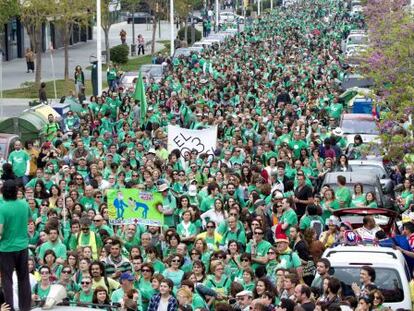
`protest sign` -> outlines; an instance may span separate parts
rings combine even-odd
[[[209,155],[213,155],[216,148],[217,136],[217,127],[213,126],[206,129],[197,130],[193,130],[187,129],[172,125],[168,125],[168,151],[170,152],[175,149],[179,149],[182,157],[187,153],[191,153],[193,149],[197,151],[199,155],[205,153]]]
[[[120,189],[114,189],[108,190],[107,196],[108,200],[108,206],[109,222],[114,225],[125,224],[137,224],[157,226],[162,226],[164,222],[164,215],[158,211],[157,206],[158,204],[162,204],[163,199],[161,194],[157,192],[146,192],[135,189],[127,189],[124,188]]]

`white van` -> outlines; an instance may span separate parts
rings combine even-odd
[[[385,298],[384,306],[390,307],[393,311],[400,308],[411,310],[412,306],[411,301],[409,285],[410,275],[406,262],[401,252],[391,248],[370,246],[340,246],[327,249],[322,256],[330,261],[332,269],[332,275],[341,281],[343,296],[353,296],[352,283],[360,284],[359,276],[361,266],[370,266],[375,269],[376,275],[375,283],[378,288],[383,294]]]

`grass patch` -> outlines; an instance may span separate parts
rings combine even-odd
[[[23,98],[38,99],[38,88],[36,88],[32,82],[27,82],[22,84],[20,88],[7,90],[3,91],[3,98]],[[140,67],[145,64],[151,64],[152,58],[151,54],[147,54],[147,55],[130,58],[127,64],[119,66],[122,71],[138,71]],[[67,81],[63,80],[56,80],[57,97],[60,98],[69,94],[69,92],[75,90],[74,81],[72,80]],[[54,97],[54,88],[53,81],[46,82],[47,97],[50,99]],[[164,48],[158,53],[169,53],[170,49],[170,40],[162,40],[156,42],[163,44]],[[92,86],[90,80],[86,80],[85,83],[87,97],[92,95]],[[107,69],[106,64],[102,64],[103,78],[103,87],[106,88],[106,82],[105,73]],[[85,70],[91,70],[92,66],[88,66]]]
[[[3,91],[4,98],[23,98],[38,99],[38,88],[36,88],[32,82],[25,82],[21,88],[7,90]],[[69,94],[70,91],[74,91],[75,89],[74,81],[72,80],[67,81],[63,80],[56,80],[57,97],[60,98]],[[54,88],[53,81],[49,81],[44,83],[46,83],[46,87],[48,99],[54,98]],[[86,91],[87,94],[92,94],[91,80],[85,81]]]
[[[147,64],[151,64],[152,58],[151,54],[147,54],[143,56],[140,56],[130,57],[127,64],[120,65],[120,69],[123,71],[138,71],[141,65]],[[160,40],[156,42],[164,45],[164,48],[160,51],[156,53],[161,53],[163,54],[170,51],[170,41],[168,40]],[[107,70],[107,68],[108,68],[106,64],[102,64],[102,70],[103,72]],[[86,70],[90,70],[92,69],[92,65],[86,67]],[[150,46],[146,46],[147,53],[149,49],[150,51]]]

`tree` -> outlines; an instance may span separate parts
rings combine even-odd
[[[5,24],[13,17],[18,15],[19,9],[18,1],[16,0],[0,0],[0,32],[2,32]]]
[[[42,28],[43,24],[47,22],[49,18],[56,15],[57,2],[53,0],[20,0],[19,5],[20,18],[26,29],[28,33],[32,47],[33,47],[36,56],[35,77],[35,85],[39,88],[41,80],[42,40]]]
[[[57,12],[55,20],[55,24],[59,26],[62,31],[63,36],[64,50],[64,79],[67,80],[69,79],[69,42],[73,32],[73,28],[77,23],[80,27],[87,26],[90,21],[91,15],[88,10],[93,6],[93,2],[90,0],[59,0],[59,4],[57,7]]]
[[[120,5],[121,0],[102,0],[101,3],[101,26],[104,32],[105,43],[106,59],[106,63],[109,64],[110,60],[109,32],[111,27],[117,20],[117,16],[116,11]]]
[[[364,75],[374,80],[374,90],[379,96],[378,104],[382,111],[379,125],[381,133],[380,137],[385,150],[385,157],[396,162],[409,159],[406,154],[414,154],[414,142],[412,132],[413,126],[408,122],[407,117],[414,112],[414,65],[413,61],[414,53],[414,21],[411,12],[406,9],[407,1],[403,0],[368,0],[365,10],[366,19],[370,42],[370,47],[364,55],[364,61],[361,67]]]
[[[152,21],[152,33],[151,50],[151,54],[155,54],[155,48],[156,36],[157,26],[158,20],[165,16],[165,12],[167,11],[167,2],[169,6],[169,2],[164,0],[147,0],[147,3],[151,9],[152,12],[154,17]]]
[[[192,12],[194,0],[177,0],[175,4],[175,9],[177,13],[181,20],[184,20],[185,28],[186,29],[187,29],[188,25],[188,16],[190,12]],[[185,31],[184,37],[184,41],[188,43],[188,36],[187,31]]]

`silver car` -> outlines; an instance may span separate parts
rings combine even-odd
[[[152,77],[156,83],[160,82],[164,75],[164,67],[163,65],[155,64],[149,64],[147,65],[142,65],[139,70],[142,74],[144,78],[144,75],[147,79],[148,82]]]

